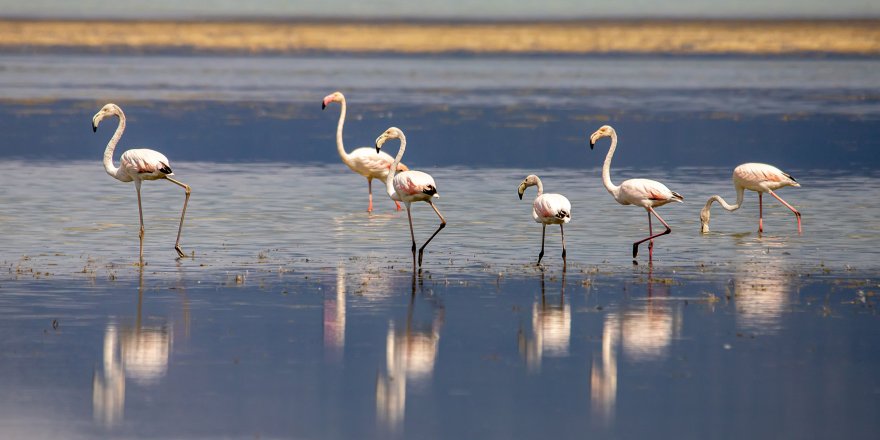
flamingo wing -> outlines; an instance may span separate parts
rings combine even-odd
[[[549,194],[543,194],[535,199],[533,206],[536,221],[540,222],[567,223],[571,220],[571,206],[570,202],[564,195],[551,193]]]
[[[395,175],[393,181],[393,186],[396,192],[405,196],[413,196],[421,194],[425,194],[429,197],[436,195],[437,191],[434,180],[429,174],[418,171],[405,171]]]
[[[677,193],[672,191],[662,183],[648,179],[630,179],[622,183],[620,187],[620,192],[628,203],[642,206],[649,205],[657,205],[675,201],[682,201],[684,197]]]
[[[172,175],[173,173],[170,167],[169,160],[162,154],[154,150],[146,149],[132,149],[123,153],[120,160],[121,166],[129,175],[152,175],[156,176],[163,175]]]
[[[784,172],[778,168],[769,164],[757,163],[745,163],[735,168],[734,175],[740,179],[755,184],[765,183],[780,184],[793,184],[798,182],[789,174]]]
[[[353,151],[349,156],[353,162],[357,172],[361,174],[383,179],[386,177],[394,160],[390,155],[384,152],[376,153],[375,148],[369,147],[362,147]],[[409,169],[402,164],[398,164],[398,171],[405,171]]]

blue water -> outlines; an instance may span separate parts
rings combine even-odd
[[[645,438],[874,438],[878,430],[880,346],[877,315],[880,176],[877,157],[880,75],[877,61],[834,59],[490,57],[234,57],[53,55],[0,55],[0,337],[0,437],[7,438],[472,438]],[[320,98],[339,88],[348,96],[347,149],[369,144],[391,124],[408,133],[407,165],[433,174],[441,196],[436,203],[450,223],[428,247],[422,274],[412,276],[406,213],[396,211],[376,181],[374,214],[366,214],[366,182],[340,164],[333,141],[339,107],[319,108]],[[144,183],[145,268],[137,268],[137,208],[134,188],[106,176],[99,161],[114,124],[91,131],[91,116],[108,100],[123,106],[129,122],[119,150],[145,146],[168,155],[177,178],[194,187],[181,244],[191,258],[176,260],[173,245],[183,193],[164,181]],[[644,210],[615,204],[599,180],[608,141],[590,151],[586,137],[603,123],[615,125],[621,141],[611,169],[614,182],[637,176],[658,179],[685,196],[685,202],[658,209],[674,231],[656,241],[653,264],[647,265],[645,248],[634,266],[630,244],[648,234]],[[763,234],[757,233],[757,196],[748,192],[745,207],[734,213],[713,210],[711,234],[699,235],[698,211],[712,193],[733,199],[732,168],[745,161],[771,162],[796,176],[803,186],[778,192],[803,213],[804,233],[799,236],[792,213],[766,196]],[[569,263],[563,272],[557,228],[548,228],[544,267],[536,266],[541,227],[530,219],[530,196],[518,200],[515,186],[531,172],[541,176],[547,191],[564,193],[572,202],[572,222],[565,227]],[[432,234],[438,219],[423,203],[413,207],[418,242]]]

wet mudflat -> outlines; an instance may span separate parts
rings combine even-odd
[[[878,428],[880,345],[877,315],[880,176],[876,170],[878,80],[874,60],[607,58],[477,58],[313,57],[3,56],[0,165],[0,433],[9,438],[205,437],[318,438],[545,438],[590,435],[608,438],[830,438],[873,438]],[[412,276],[406,213],[397,211],[374,181],[375,213],[366,214],[367,183],[338,162],[333,141],[338,108],[318,109],[320,98],[337,88],[349,96],[346,148],[367,145],[390,124],[406,130],[410,143],[404,162],[434,175],[441,197],[436,203],[450,223],[429,246],[421,276]],[[184,193],[169,182],[145,182],[146,267],[137,268],[137,206],[134,188],[105,176],[99,161],[113,124],[93,134],[86,123],[107,100],[122,105],[130,120],[119,149],[152,146],[169,156],[177,178],[194,188],[181,245],[190,257],[177,261],[173,246]],[[648,235],[644,210],[617,205],[601,185],[600,168],[608,144],[589,150],[586,135],[607,122],[622,135],[611,178],[653,177],[685,196],[685,202],[658,209],[674,230],[657,241],[651,266],[645,249],[633,266],[630,243]],[[764,234],[757,233],[757,196],[749,192],[739,212],[713,211],[711,233],[699,235],[699,210],[710,194],[736,198],[729,176],[734,166],[747,161],[768,161],[793,174],[804,186],[778,192],[804,213],[804,233],[798,236],[793,215],[769,196],[764,199]],[[531,172],[542,177],[547,191],[565,194],[572,202],[572,222],[566,226],[568,265],[563,273],[557,228],[548,228],[544,267],[535,267],[542,228],[531,220],[531,192],[519,201],[515,186]],[[421,243],[436,227],[437,218],[427,206],[414,205],[416,236]]]

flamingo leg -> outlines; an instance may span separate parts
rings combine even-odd
[[[539,256],[537,264],[540,265],[542,259],[544,254],[545,237],[546,229],[546,225],[542,223],[542,235],[541,250],[539,254]]]
[[[652,238],[649,242],[649,260],[650,262],[652,260],[653,248],[654,243]],[[647,213],[648,216],[649,226],[649,235],[653,235],[652,224],[652,220],[650,212]]]
[[[564,267],[566,264],[566,251],[564,237],[564,233],[563,224],[560,224],[560,230],[562,242],[562,256]]]
[[[141,196],[141,180],[135,180],[135,185],[137,193],[139,214],[139,242],[140,246],[139,255],[139,264],[143,267],[143,244],[145,233],[144,223],[143,218]]]
[[[421,266],[422,262],[423,253],[425,248],[438,233],[446,226],[446,222],[443,216],[432,202],[429,200],[426,202],[431,206],[438,216],[441,222],[437,229],[435,231],[430,237],[422,246],[419,250],[418,261],[419,268]]]
[[[166,179],[177,185],[182,187],[185,191],[185,200],[183,205],[177,237],[175,244],[175,248],[180,258],[186,257],[182,250],[180,246],[180,242],[186,209],[191,192],[190,186],[171,178],[166,176]]]
[[[633,243],[633,258],[636,258],[638,251],[638,246],[642,243],[653,239],[657,237],[671,233],[671,229],[667,223],[659,216],[653,208],[648,207],[649,215],[652,214],[665,226],[666,230],[661,233],[649,235],[649,237]],[[649,253],[649,261],[652,254],[653,253]]]
[[[413,265],[414,271],[416,266],[416,243],[414,237],[413,225],[412,221],[411,210],[411,204],[406,202],[406,206],[409,223],[410,230],[411,234],[412,246],[413,261]]]
[[[369,203],[367,213],[368,211],[368,213],[373,211],[373,207],[372,186],[372,178],[368,178],[368,185]]]
[[[764,193],[760,192],[758,193],[759,197],[759,233],[763,232],[763,223],[762,202],[762,196],[763,194]]]
[[[772,190],[768,192],[782,203],[796,215],[797,222],[798,226],[798,234],[802,233],[801,222],[801,213],[785,201],[774,192]]]

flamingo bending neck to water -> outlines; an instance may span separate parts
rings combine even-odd
[[[732,178],[737,194],[736,204],[731,205],[718,195],[711,196],[700,213],[701,225],[701,233],[709,233],[710,210],[712,203],[716,201],[727,211],[734,211],[740,208],[743,202],[745,189],[757,192],[759,196],[759,232],[763,232],[763,207],[762,196],[765,191],[777,199],[795,214],[797,221],[798,233],[802,233],[801,220],[801,213],[781,198],[773,191],[787,186],[800,187],[799,183],[790,175],[771,165],[760,163],[744,163],[734,169]]]
[[[116,131],[108,143],[104,153],[103,163],[106,172],[111,176],[122,182],[133,182],[137,191],[140,225],[139,235],[140,245],[140,264],[143,265],[143,243],[145,232],[141,199],[141,185],[143,180],[152,180],[165,179],[185,189],[185,197],[176,242],[174,247],[179,257],[186,257],[180,246],[180,241],[186,209],[191,192],[191,188],[187,185],[172,178],[173,173],[170,167],[168,159],[162,154],[154,150],[146,149],[133,149],[125,151],[121,156],[119,168],[115,167],[113,160],[114,150],[124,131],[126,123],[125,115],[120,107],[112,103],[108,103],[97,113],[93,116],[92,125],[93,131],[96,132],[99,124],[105,117],[117,116],[119,121]]]
[[[368,212],[372,212],[373,208],[372,197],[372,182],[373,178],[385,180],[387,176],[393,160],[391,156],[383,152],[375,152],[369,147],[361,147],[354,150],[350,153],[346,153],[343,143],[343,127],[346,115],[346,101],[344,95],[337,91],[323,98],[322,105],[322,110],[326,108],[328,104],[335,102],[341,103],[341,110],[336,135],[337,150],[343,162],[353,171],[367,178],[368,182],[369,199]],[[397,171],[405,171],[409,169],[403,164],[398,164]],[[400,204],[395,200],[396,209],[401,210]]]
[[[648,237],[633,243],[633,259],[637,256],[639,244],[649,240],[649,261],[652,261],[653,239],[671,232],[671,228],[656,212],[654,208],[673,202],[683,202],[683,197],[679,194],[670,190],[662,183],[647,179],[629,179],[617,186],[612,183],[610,177],[610,166],[612,158],[617,146],[617,133],[609,124],[601,127],[590,136],[590,148],[593,149],[596,142],[603,137],[611,137],[611,145],[605,159],[602,171],[602,177],[604,186],[617,202],[624,205],[634,205],[644,207],[648,213],[649,233]],[[666,227],[665,231],[657,234],[653,234],[651,219],[652,214]]]
[[[446,221],[433,202],[432,198],[439,197],[434,180],[429,174],[419,171],[408,170],[399,173],[395,171],[405,151],[406,145],[406,139],[404,134],[399,128],[391,127],[377,138],[375,144],[377,153],[388,139],[400,139],[400,148],[386,178],[386,190],[391,199],[397,201],[403,201],[406,207],[411,235],[412,242],[413,266],[416,267],[416,249],[411,212],[411,202],[423,201],[429,204],[439,217],[441,223],[432,235],[418,250],[418,268],[422,265],[423,251],[431,241],[446,225]]]
[[[544,247],[546,228],[547,224],[558,224],[560,227],[560,231],[562,239],[562,256],[564,267],[566,262],[566,250],[565,246],[563,225],[571,220],[571,205],[568,199],[564,196],[560,194],[550,193],[547,194],[543,193],[543,186],[539,177],[535,175],[528,175],[520,184],[518,188],[518,195],[522,200],[525,189],[531,186],[537,186],[537,195],[533,203],[533,209],[532,214],[534,221],[542,224],[542,244],[538,259],[539,265],[544,254]]]

